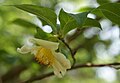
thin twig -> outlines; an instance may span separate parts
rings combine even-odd
[[[102,64],[98,64],[86,63],[88,64],[84,64],[80,65],[82,64],[78,65],[77,65],[70,69],[70,70],[79,68],[92,67],[105,67],[106,66],[111,67],[117,69],[113,66],[120,66],[120,63],[114,63]]]
[[[105,67],[106,66],[114,68],[113,66],[120,66],[120,63],[116,63],[102,64],[94,64],[89,63],[85,64],[81,64],[73,66],[72,68],[68,70],[68,71],[80,68],[85,68],[88,67],[86,68],[99,67]],[[48,77],[55,75],[53,74],[55,73],[51,72],[49,73],[35,77],[33,77],[26,81],[22,82],[23,83],[29,83],[37,80],[41,80]]]
[[[64,40],[65,39],[60,39],[67,47],[69,50],[71,54],[71,56],[73,60],[73,65],[72,65],[73,67],[76,61],[74,56],[75,54],[70,47]]]

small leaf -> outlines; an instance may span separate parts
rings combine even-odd
[[[38,27],[38,26],[26,20],[19,18],[17,20],[16,18],[13,22],[12,20],[12,23],[25,27]]]
[[[91,18],[87,18],[83,26],[84,27],[97,27],[101,29],[102,30],[100,23],[96,20]]]
[[[54,31],[58,30],[56,28],[56,24],[57,16],[54,12],[54,11],[48,8],[35,5],[25,4],[21,4],[23,5],[13,5],[16,7],[22,10],[26,11],[35,15],[41,19],[45,21],[52,27],[53,31]]]
[[[59,15],[60,24],[61,28],[60,26],[61,30],[61,31],[64,37],[70,30],[80,27],[79,28],[83,26],[84,23],[87,18],[87,16],[89,12],[85,12],[77,14],[74,14],[66,13],[62,8]]]
[[[97,8],[97,10],[100,10],[103,14],[103,15],[113,22],[114,23],[118,24],[119,26],[120,24],[120,4],[118,3],[109,3],[102,5]]]
[[[86,20],[87,18],[87,16],[89,12],[84,12],[83,13],[73,14],[69,14],[78,22],[76,23],[80,26],[78,27],[82,27],[82,26]]]
[[[61,26],[60,28],[63,29],[68,22],[74,19],[67,13],[62,9],[60,11],[59,18]]]
[[[97,0],[97,2],[101,5],[108,3],[110,3],[110,0]]]
[[[66,34],[68,34],[66,33],[73,29],[77,27],[77,24],[74,18],[67,13],[62,9],[61,8],[59,16],[60,24],[60,29],[63,36]]]

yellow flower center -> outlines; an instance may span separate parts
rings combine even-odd
[[[36,55],[35,56],[36,60],[40,63],[46,65],[52,65],[54,63],[55,59],[55,58],[51,50],[43,47],[41,48],[39,48]]]

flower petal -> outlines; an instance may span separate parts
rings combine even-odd
[[[54,73],[57,77],[62,78],[62,74],[61,76],[60,72],[58,72],[58,70],[54,67],[53,66],[54,70]]]
[[[54,50],[58,49],[58,47],[59,43],[48,41],[40,39],[34,38],[30,38],[30,40],[29,41],[33,43],[37,44],[46,48]]]
[[[25,54],[31,52],[31,47],[27,45],[23,45],[21,48],[17,48],[17,51],[22,54]]]
[[[71,64],[69,60],[61,53],[59,52],[60,53],[54,52],[54,54],[56,58],[62,65],[64,67],[67,69],[70,69],[71,68]]]
[[[61,77],[65,75],[66,71],[66,69],[56,60],[54,64],[52,64],[54,70],[54,74],[59,77],[61,78]]]

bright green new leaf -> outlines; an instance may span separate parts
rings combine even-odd
[[[84,27],[97,27],[101,29],[102,30],[100,23],[96,20],[91,18],[87,18],[83,26]]]
[[[57,17],[53,10],[52,10],[48,8],[39,6],[26,4],[21,4],[23,5],[13,5],[16,7],[22,10],[26,11],[35,15],[45,21],[52,27],[53,31],[54,31],[58,30],[56,28],[56,23]]]
[[[19,18],[17,20],[16,18],[13,22],[12,20],[12,23],[25,27],[30,27],[28,28],[33,27],[31,28],[36,27],[34,28],[38,27],[38,26],[26,20]]]
[[[113,22],[114,23],[118,24],[119,26],[120,24],[120,4],[118,3],[107,3],[109,4],[105,4],[98,7],[97,10],[100,10],[103,14],[103,15]]]

